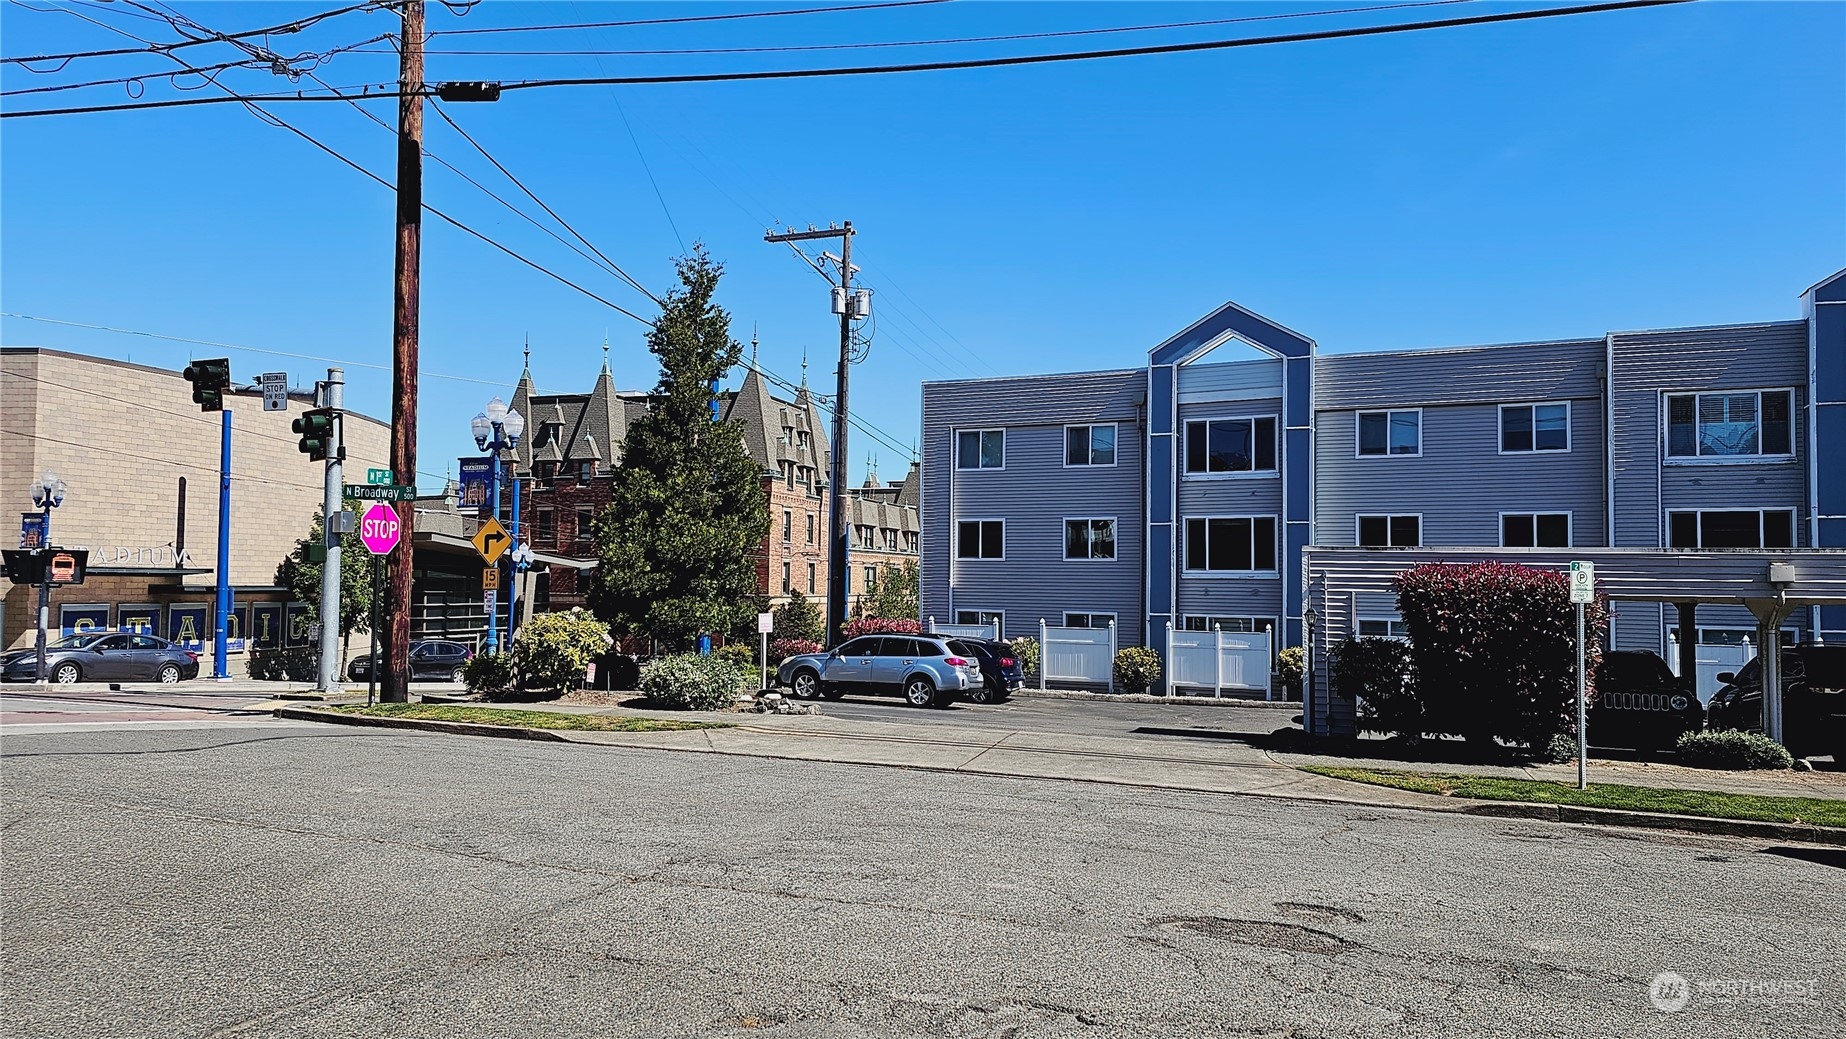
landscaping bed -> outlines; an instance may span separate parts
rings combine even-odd
[[[327,708],[332,711],[350,715],[420,721],[433,721],[547,730],[637,732],[670,731],[728,727],[725,723],[515,709],[449,704],[430,704],[384,703],[370,706],[359,705]]]

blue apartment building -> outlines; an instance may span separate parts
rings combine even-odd
[[[1587,548],[1650,550],[1661,561],[1704,550],[1846,548],[1846,270],[1802,292],[1798,318],[1707,327],[1620,332],[1555,342],[1322,355],[1311,337],[1229,302],[1148,351],[1144,363],[1120,370],[923,384],[922,613],[944,623],[999,623],[1008,637],[1037,634],[1039,625],[1116,626],[1118,644],[1165,647],[1167,630],[1272,631],[1276,646],[1304,644],[1304,609],[1324,616],[1316,640],[1347,634],[1393,635],[1398,620],[1388,591],[1340,593],[1338,572],[1317,563],[1353,550],[1468,559],[1487,549],[1528,552],[1536,562]],[[1734,595],[1731,602],[1616,602],[1612,645],[1670,654],[1683,619],[1707,642],[1757,630],[1758,620]],[[1846,606],[1818,605],[1792,611],[1781,623],[1793,637],[1846,640]]]

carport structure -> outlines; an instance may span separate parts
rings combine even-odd
[[[1779,646],[1778,632],[1796,610],[1846,604],[1846,549],[1748,549],[1692,550],[1592,547],[1562,548],[1394,548],[1310,547],[1304,555],[1303,572],[1308,601],[1312,661],[1304,693],[1304,729],[1317,734],[1352,734],[1356,721],[1353,701],[1332,691],[1327,651],[1358,631],[1361,615],[1396,612],[1392,581],[1400,571],[1426,563],[1453,564],[1496,562],[1567,571],[1572,560],[1588,561],[1595,566],[1597,592],[1612,601],[1673,603],[1679,611],[1681,632],[1692,632],[1695,607],[1702,605],[1743,605],[1757,619],[1757,646]],[[1779,743],[1783,741],[1780,661],[1778,653],[1762,653],[1765,732]],[[1680,674],[1695,674],[1696,639],[1680,638]]]

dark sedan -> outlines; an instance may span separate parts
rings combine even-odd
[[[983,679],[983,688],[968,691],[968,698],[975,703],[1002,703],[1023,686],[1023,665],[1008,642],[965,637],[957,640],[977,657]]]
[[[153,635],[103,632],[70,635],[47,646],[46,671],[52,683],[67,684],[85,681],[156,681],[167,684],[197,678],[200,667],[198,654]],[[10,652],[0,657],[0,678],[6,681],[36,681],[38,674],[35,648]]]
[[[1802,644],[1783,648],[1781,659],[1783,672],[1783,742],[1797,758],[1833,754],[1836,764],[1846,764],[1846,645]],[[1760,655],[1735,673],[1724,672],[1716,677],[1727,684],[1713,697],[1709,711],[1710,728],[1763,731],[1763,686]]]
[[[462,668],[474,654],[469,647],[461,643],[443,640],[427,640],[413,643],[410,654],[411,680],[423,680],[463,682]],[[370,673],[371,656],[359,656],[349,664],[347,674],[350,681],[366,681]]]

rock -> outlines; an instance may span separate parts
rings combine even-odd
[[[1792,766],[1795,771],[1805,772],[1815,770],[1813,765],[1807,758],[1797,758],[1793,760]]]

